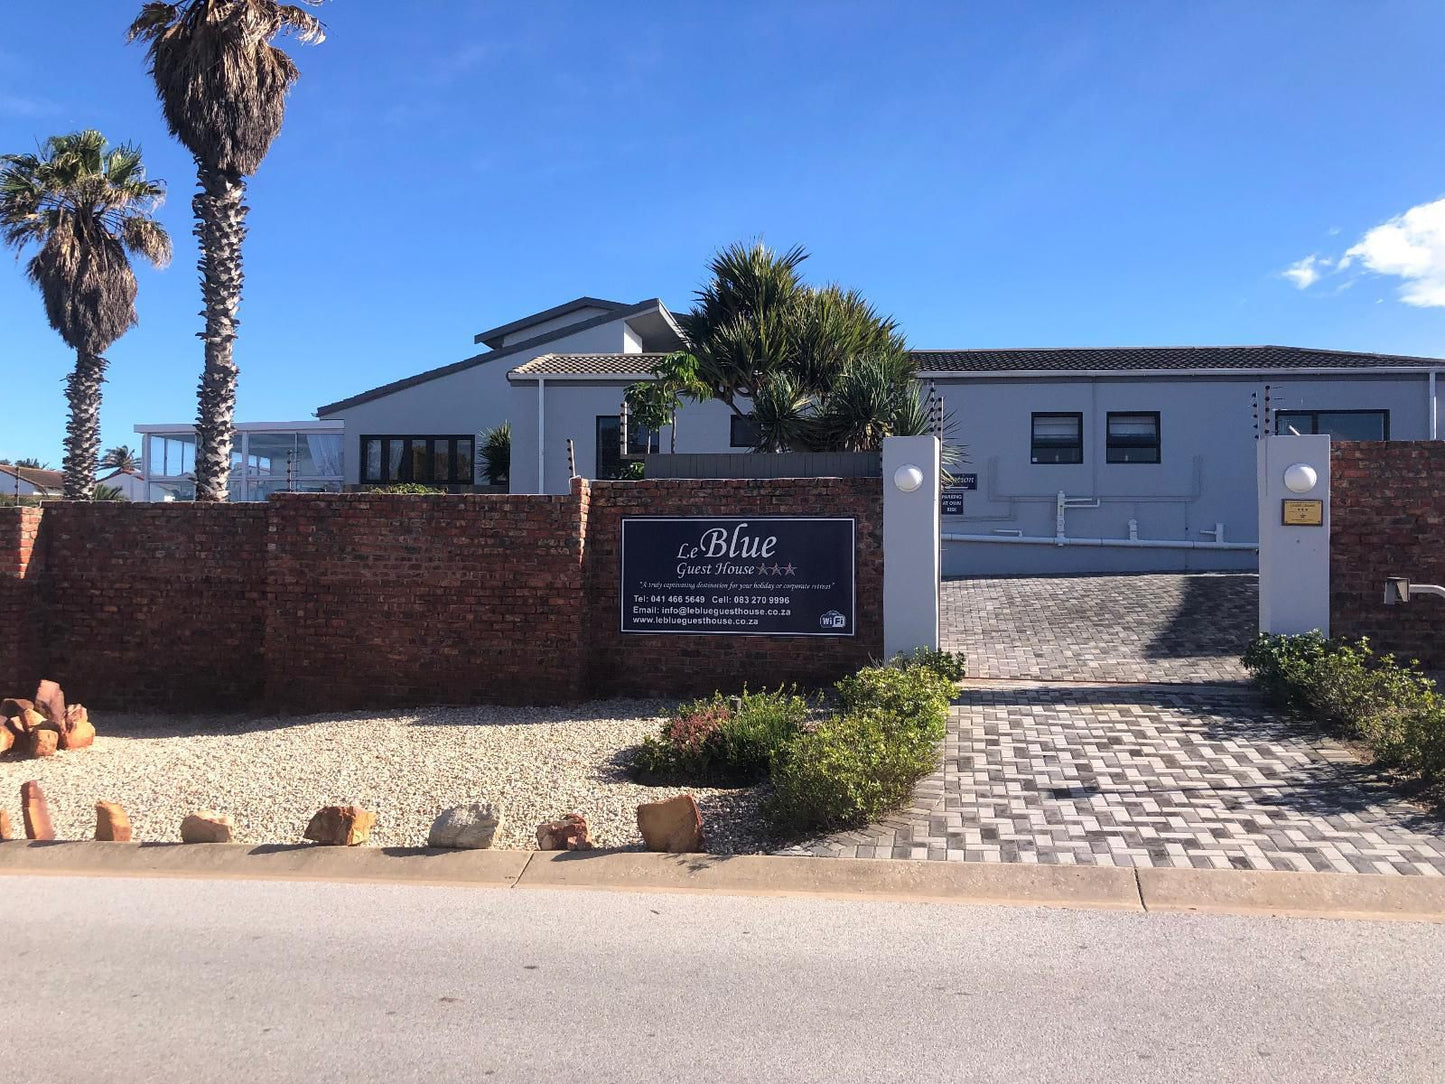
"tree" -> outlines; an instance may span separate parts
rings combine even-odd
[[[241,252],[246,230],[245,178],[256,172],[282,126],[287,94],[300,73],[289,56],[271,43],[280,34],[290,34],[303,44],[324,41],[324,25],[303,8],[267,0],[185,0],[146,3],[129,29],[128,40],[148,42],[147,58],[169,130],[195,157],[200,191],[193,199],[201,250],[200,267],[204,305],[204,367],[199,389],[195,465],[197,501],[226,500],[233,440],[237,371],[233,353],[243,278]],[[322,0],[302,0],[313,7]]]
[[[480,455],[487,476],[491,485],[508,485],[511,454],[511,427],[509,421],[505,421],[481,433]]]
[[[106,450],[100,461],[100,467],[107,469],[113,469],[131,472],[139,471],[139,458],[134,449],[126,445],[119,445]]]
[[[719,251],[709,263],[710,281],[699,293],[691,311],[678,317],[689,349],[664,360],[657,368],[655,385],[672,385],[683,399],[718,398],[737,415],[751,414],[757,425],[759,451],[878,450],[884,437],[931,431],[915,378],[916,368],[894,319],[880,315],[857,291],[806,285],[797,270],[808,256],[799,246],[778,254],[761,244],[738,244]],[[634,387],[639,404],[667,393]]]
[[[39,249],[26,266],[28,276],[41,292],[48,321],[76,355],[76,364],[65,385],[70,410],[63,463],[65,498],[86,501],[93,495],[100,437],[99,420],[107,349],[138,321],[135,306],[137,284],[129,257],[138,256],[156,266],[164,266],[172,256],[169,235],[152,214],[164,198],[164,185],[147,179],[139,149],[128,144],[109,148],[100,132],[88,130],[47,139],[39,154],[0,155],[0,240],[20,251],[33,244]]]
[[[712,397],[712,388],[699,376],[699,362],[685,351],[667,356],[652,368],[653,379],[639,382],[630,386],[625,393],[625,400],[630,418],[647,432],[649,451],[653,435],[659,435],[664,426],[670,427],[671,451],[676,452],[677,414],[683,399],[702,401]]]

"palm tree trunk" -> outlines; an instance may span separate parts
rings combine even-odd
[[[196,454],[196,499],[200,501],[225,501],[227,496],[234,427],[235,391],[238,371],[232,355],[238,321],[235,315],[240,302],[243,279],[241,250],[246,230],[245,181],[241,174],[212,168],[198,162],[198,178],[202,190],[192,200],[197,223],[194,233],[200,239],[205,328],[201,335],[205,345],[205,363],[199,389]]]
[[[100,409],[106,360],[98,355],[77,351],[76,365],[67,380],[66,390],[70,409],[66,438],[66,451],[63,464],[63,491],[65,499],[90,501],[94,493],[100,441]]]

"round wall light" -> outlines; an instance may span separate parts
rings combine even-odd
[[[1284,483],[1287,489],[1294,493],[1301,494],[1309,492],[1316,486],[1318,479],[1317,471],[1312,466],[1302,463],[1295,463],[1286,468],[1283,478]]]
[[[913,492],[919,489],[923,483],[924,477],[922,470],[917,466],[909,464],[900,467],[894,472],[893,480],[895,487],[902,492]]]

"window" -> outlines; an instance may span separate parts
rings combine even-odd
[[[361,468],[360,481],[364,484],[383,484],[407,482],[435,485],[471,485],[474,480],[474,438],[469,436],[362,436],[361,441]]]
[[[620,450],[620,416],[596,416],[596,472],[594,477],[599,480],[615,480],[621,477],[623,462]],[[644,455],[649,450],[653,435],[643,426],[630,421],[628,433],[628,451],[630,455]]]
[[[734,448],[757,448],[760,437],[760,427],[755,417],[750,413],[745,415],[732,415],[730,419],[730,446]]]
[[[1031,462],[1035,464],[1077,464],[1083,462],[1082,414],[1077,412],[1034,412],[1032,416],[1031,447]]]
[[[1336,411],[1277,411],[1275,417],[1276,435],[1296,435],[1327,434],[1336,439],[1381,441],[1389,439],[1389,412],[1385,410],[1340,410]]]
[[[1156,412],[1108,412],[1106,420],[1106,463],[1141,463],[1156,464],[1160,462],[1160,414]]]

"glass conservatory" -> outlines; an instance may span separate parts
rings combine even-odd
[[[344,421],[315,421],[237,424],[228,492],[232,501],[264,501],[274,492],[337,492],[343,488],[343,437]],[[193,500],[196,438],[194,425],[183,424],[136,425],[142,444],[142,474],[146,481],[146,501]]]

